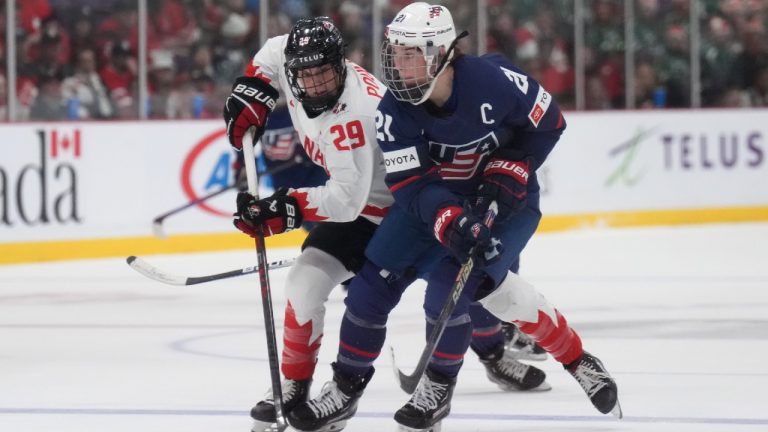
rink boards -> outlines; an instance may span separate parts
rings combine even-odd
[[[166,241],[152,237],[152,219],[198,197],[227,186],[231,178],[232,155],[220,121],[197,121],[33,123],[0,126],[3,140],[0,167],[0,263],[240,248],[249,247],[251,241],[230,228],[235,192],[226,193],[198,206],[165,219]],[[704,111],[657,111],[566,114],[568,128],[545,165],[539,169],[544,217],[540,230],[560,230],[591,226],[632,226],[768,220],[768,141],[767,110],[710,110]],[[298,245],[304,236],[299,232],[270,239],[273,245]]]

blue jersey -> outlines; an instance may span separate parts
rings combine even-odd
[[[387,173],[386,181],[397,203],[431,226],[438,209],[451,205],[461,206],[465,200],[472,200],[482,177],[483,167],[493,152],[503,147],[507,154],[515,154],[518,161],[528,157],[532,158],[531,175],[528,182],[529,193],[537,193],[539,186],[533,171],[541,165],[558,140],[565,127],[563,116],[549,93],[535,81],[500,55],[490,55],[482,57],[464,55],[452,62],[454,72],[452,93],[448,101],[440,108],[428,101],[419,105],[399,102],[388,92],[377,109],[377,137],[384,154]]]

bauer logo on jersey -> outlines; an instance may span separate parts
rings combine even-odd
[[[535,127],[539,127],[538,126],[541,120],[546,113],[551,103],[552,99],[551,95],[541,86],[539,86],[538,92],[535,103],[528,116],[531,121]]]
[[[409,169],[418,168],[420,165],[417,153],[415,148],[411,147],[409,148],[383,153],[386,171],[388,173],[394,173],[409,170]]]
[[[475,174],[484,157],[499,147],[498,139],[493,131],[487,135],[468,144],[455,145],[438,143],[433,141],[429,141],[429,149],[430,157],[437,163],[441,177],[446,180],[459,180],[472,178]]]

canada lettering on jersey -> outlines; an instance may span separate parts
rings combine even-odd
[[[311,160],[316,164],[324,168],[327,173],[327,168],[325,164],[325,159],[319,145],[316,145],[315,141],[310,140],[308,136],[304,136],[303,146],[305,151]]]

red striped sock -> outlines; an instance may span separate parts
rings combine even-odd
[[[558,322],[556,326],[550,316],[539,309],[538,320],[536,323],[517,321],[516,323],[521,331],[531,337],[540,346],[554,357],[559,362],[567,365],[579,359],[583,352],[581,340],[577,333],[569,327],[567,321],[559,311],[555,310],[556,315]]]

